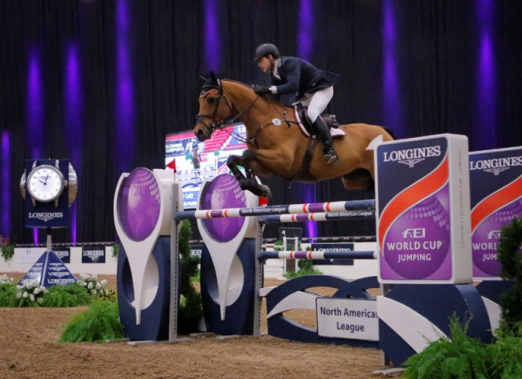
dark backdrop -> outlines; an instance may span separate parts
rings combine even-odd
[[[33,243],[33,231],[24,228],[22,216],[23,204],[18,188],[25,158],[70,158],[79,176],[79,193],[73,209],[73,226],[55,234],[55,241],[109,241],[114,239],[112,204],[115,187],[120,174],[136,167],[161,168],[164,164],[164,136],[169,133],[192,129],[197,111],[197,97],[201,83],[198,76],[213,68],[220,76],[249,83],[267,83],[253,61],[255,47],[264,42],[276,43],[284,55],[300,55],[320,67],[340,72],[341,78],[329,110],[343,123],[362,122],[385,125],[402,138],[442,133],[464,134],[468,136],[471,151],[522,145],[521,72],[522,2],[515,0],[494,1],[490,0],[331,0],[327,1],[231,0],[1,0],[0,5],[0,101],[1,163],[0,187],[1,203],[0,234],[13,236],[18,243]],[[372,198],[372,194],[344,191],[339,179],[310,185],[288,183],[279,179],[270,179],[275,204]],[[327,236],[374,234],[373,223],[337,222],[318,226],[318,234]],[[275,237],[277,227],[272,225],[266,235]]]

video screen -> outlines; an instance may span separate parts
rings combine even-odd
[[[178,181],[182,187],[184,202],[184,210],[196,209],[198,196],[202,182],[207,179],[211,179],[218,175],[229,172],[226,162],[230,155],[241,155],[246,148],[246,129],[243,123],[238,123],[213,132],[211,139],[200,143],[191,131],[170,134],[166,135],[166,150],[165,165],[168,170],[176,168]]]

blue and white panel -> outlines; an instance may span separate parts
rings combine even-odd
[[[468,332],[469,337],[481,339],[484,343],[490,343],[492,339],[487,311],[481,296],[475,287],[471,284],[467,285],[415,285],[397,285],[384,297],[378,296],[377,301],[377,311],[379,318],[380,347],[395,366],[401,366],[411,356],[424,350],[428,345],[430,341],[434,341],[444,336],[450,336],[450,318],[454,313],[463,325],[471,317]]]

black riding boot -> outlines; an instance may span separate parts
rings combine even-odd
[[[326,163],[330,165],[339,162],[339,158],[336,153],[333,147],[333,143],[331,135],[328,127],[320,115],[319,115],[313,124],[314,130],[319,139],[324,146],[324,159]]]

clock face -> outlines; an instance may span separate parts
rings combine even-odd
[[[64,187],[64,178],[59,169],[49,165],[41,165],[32,170],[28,177],[27,184],[27,189],[30,195],[37,201],[45,203],[53,201],[61,195]]]

